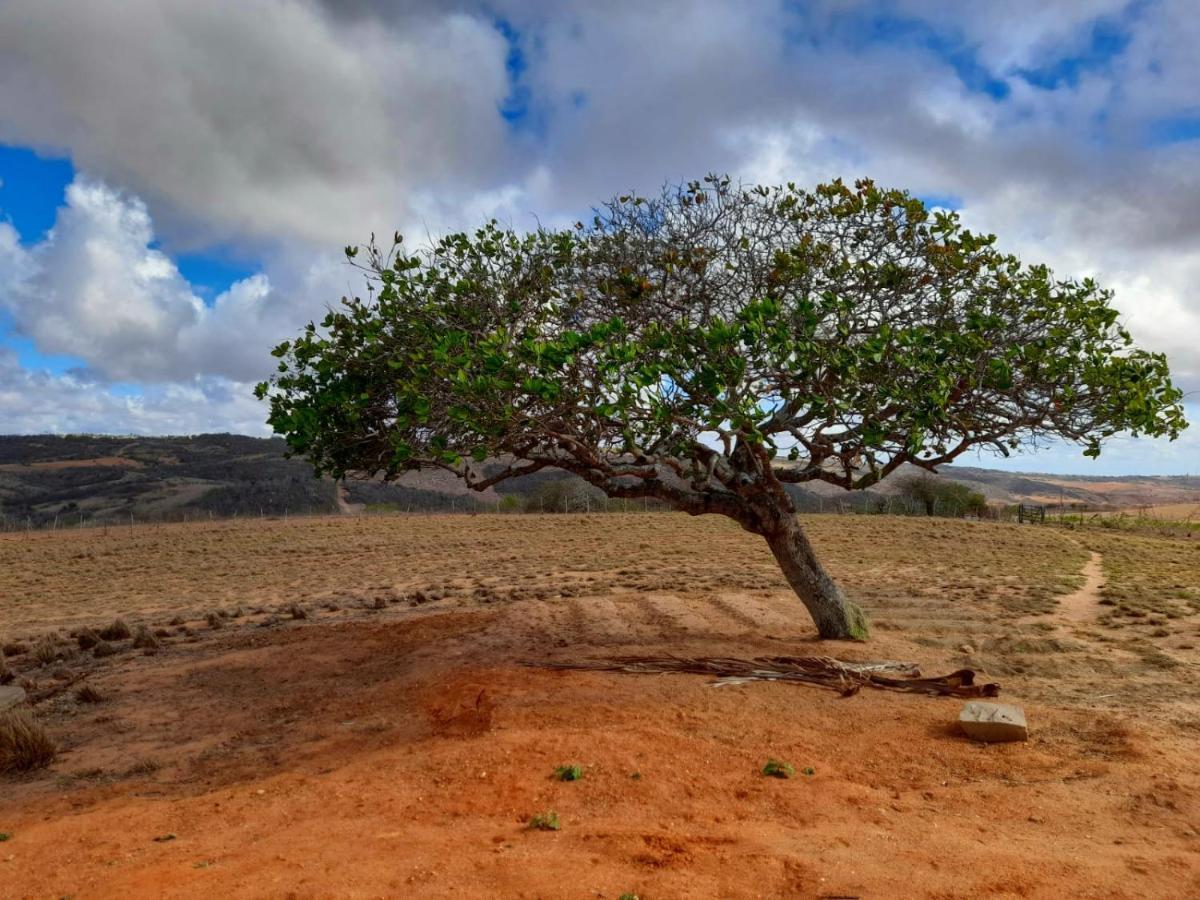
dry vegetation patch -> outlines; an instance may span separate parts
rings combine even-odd
[[[44,728],[26,709],[14,708],[0,713],[0,775],[24,772],[48,766],[54,759],[57,747]]]

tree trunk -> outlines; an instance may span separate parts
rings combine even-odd
[[[857,605],[847,600],[817,558],[811,544],[793,514],[779,516],[771,527],[762,532],[787,581],[808,610],[818,630],[819,636],[824,639],[866,640],[868,630],[866,616]]]

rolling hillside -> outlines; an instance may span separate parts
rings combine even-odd
[[[331,480],[317,480],[304,461],[284,458],[284,441],[225,434],[211,434],[188,437],[0,436],[0,528],[103,521],[173,521],[201,517],[292,515],[381,508],[410,511],[485,508],[504,503],[509,508],[596,508],[601,498],[572,476],[548,471],[499,485],[479,498],[447,472],[412,473],[397,484],[352,480],[340,489]],[[1011,473],[971,467],[944,467],[942,476],[967,484],[995,503],[1037,502],[1073,510],[1133,509],[1169,505],[1200,505],[1200,477],[1080,477]],[[895,491],[896,476],[873,491],[851,495],[822,483],[794,490],[798,506],[805,511],[873,506]]]

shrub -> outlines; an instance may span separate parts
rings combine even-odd
[[[23,772],[46,766],[53,761],[57,747],[42,726],[25,710],[12,709],[0,714],[0,773]]]
[[[156,649],[160,646],[160,642],[150,630],[144,625],[138,627],[133,639],[133,647],[139,649]]]
[[[794,776],[795,770],[793,766],[785,762],[769,759],[762,769],[762,774],[766,776],[786,779]]]
[[[536,814],[530,818],[528,825],[529,830],[557,831],[560,830],[561,826],[557,813],[553,811],[546,811],[548,812]]]
[[[105,641],[109,641],[124,640],[132,637],[132,631],[128,625],[121,619],[116,619],[98,633],[99,637]]]
[[[55,662],[59,657],[59,649],[57,644],[51,637],[45,637],[36,644],[33,651],[35,659],[42,665],[49,665]]]
[[[574,765],[565,765],[556,767],[553,774],[554,779],[560,781],[576,781],[582,779],[583,775],[582,767]]]
[[[22,655],[28,651],[28,646],[18,641],[10,641],[3,644],[0,655],[7,657],[12,657]]]
[[[89,704],[93,704],[102,702],[106,699],[100,691],[91,685],[84,685],[75,692],[75,698],[77,702]]]
[[[308,613],[303,607],[298,604],[293,604],[288,608],[288,612],[291,618],[295,620],[302,620],[308,618]]]
[[[217,612],[209,612],[206,617],[206,621],[209,627],[215,630],[224,627],[224,620]]]
[[[117,649],[111,644],[106,641],[102,640],[93,649],[93,656],[96,658],[103,658],[117,654]]]
[[[91,629],[85,627],[77,633],[76,638],[78,645],[81,650],[86,650],[91,649],[102,639]]]

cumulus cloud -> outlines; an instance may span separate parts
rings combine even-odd
[[[207,307],[166,254],[155,248],[153,226],[145,204],[96,181],[81,177],[69,186],[54,227],[43,242],[27,249],[18,244],[11,226],[0,226],[0,308],[7,308],[18,330],[33,339],[42,352],[82,359],[92,376],[114,381],[146,383],[184,380],[211,375],[246,380],[264,376],[270,369],[269,348],[321,309],[315,298],[325,289],[323,300],[333,300],[337,267],[321,257],[285,270],[286,290],[275,287],[265,273],[236,282]]]
[[[0,5],[0,140],[69,150],[78,167],[130,189],[153,204],[173,230],[195,239],[241,235],[262,241],[301,238],[332,248],[363,237],[370,228],[390,229],[407,215],[407,193],[418,188],[462,196],[493,187],[497,166],[509,155],[497,106],[508,93],[504,40],[487,19],[412,5],[388,21],[337,15],[313,3],[279,0],[193,2],[189,0],[108,0],[70,5],[40,0],[12,0]]]
[[[90,378],[82,372],[59,375],[23,369],[12,350],[0,346],[0,409],[4,433],[55,433],[190,434],[206,432],[231,432],[266,436],[262,406],[253,398],[251,385],[218,378],[195,378],[186,382],[146,387],[134,393]]]

